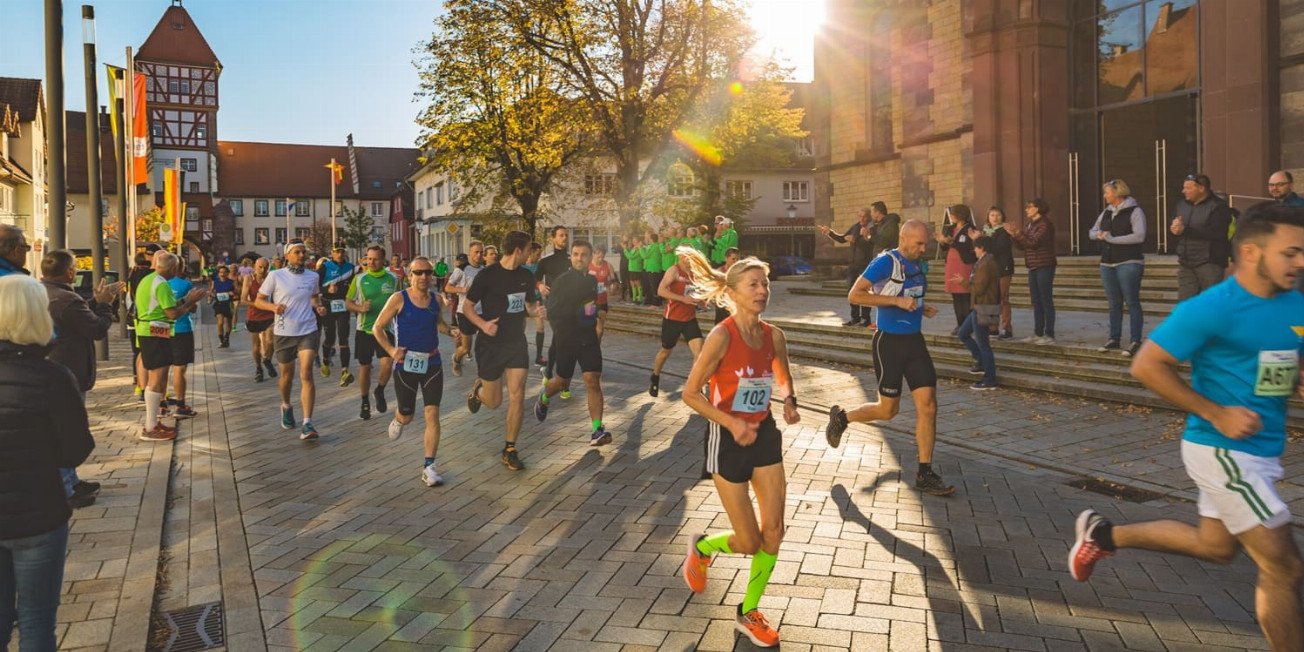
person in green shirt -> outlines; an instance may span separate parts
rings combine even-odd
[[[147,379],[144,395],[146,407],[145,427],[139,438],[146,441],[170,441],[176,438],[176,428],[163,425],[159,420],[159,411],[167,384],[168,372],[172,364],[172,348],[173,322],[191,311],[207,294],[207,288],[194,287],[179,303],[167,281],[176,276],[179,268],[179,259],[171,253],[160,251],[153,258],[154,270],[140,281],[134,296],[136,309],[135,328],[141,362],[145,370]]]
[[[678,261],[678,257],[675,250],[680,243],[680,238],[677,237],[677,231],[675,227],[671,226],[667,226],[664,230],[661,252],[661,268],[663,273],[667,270],[676,265]]]
[[[716,216],[716,233],[711,252],[711,260],[717,267],[725,262],[726,253],[729,248],[736,248],[738,244],[738,234],[733,228],[731,219],[723,216]]]
[[[357,331],[355,337],[355,358],[359,364],[359,389],[361,397],[360,419],[366,420],[371,418],[371,404],[368,396],[373,355],[380,358],[381,367],[374,392],[376,410],[381,413],[387,412],[385,389],[392,373],[393,361],[387,350],[379,345],[372,331],[377,318],[391,295],[402,289],[399,279],[386,266],[385,248],[374,244],[366,252],[363,273],[355,275],[346,292],[346,307],[348,311],[358,313]],[[342,379],[341,386],[347,385]]]
[[[654,288],[658,288],[664,271],[662,264],[660,238],[654,231],[648,230],[643,248],[644,278],[644,304],[651,306],[658,305],[660,301]]]
[[[630,238],[629,243],[623,250],[622,254],[628,262],[628,279],[631,301],[636,304],[641,303],[643,299],[643,291],[642,280],[644,272],[644,266],[642,250],[642,239],[636,235]]]

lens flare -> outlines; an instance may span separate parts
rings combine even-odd
[[[713,166],[719,166],[722,161],[722,155],[719,149],[711,143],[707,137],[684,129],[677,129],[672,132],[675,140],[698,156],[703,160]]]
[[[743,91],[743,85],[741,81],[736,81],[731,84],[729,88],[731,95],[737,97],[742,95]]]

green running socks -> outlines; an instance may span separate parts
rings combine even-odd
[[[708,557],[718,553],[729,554],[734,554],[728,544],[729,537],[733,535],[732,531],[706,536],[698,541],[696,545],[699,552]]]
[[[759,602],[768,584],[778,556],[769,554],[759,549],[753,556],[751,562],[749,579],[741,610],[745,614],[758,608]]]

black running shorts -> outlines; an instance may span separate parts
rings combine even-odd
[[[733,483],[745,483],[751,480],[755,469],[776,464],[781,464],[783,460],[782,436],[772,415],[767,415],[766,419],[759,424],[757,439],[749,446],[741,446],[735,441],[731,432],[713,421],[709,422],[706,440],[706,474],[719,474],[727,481]]]
[[[484,381],[493,382],[501,379],[506,369],[528,369],[530,365],[529,347],[523,336],[514,341],[501,341],[497,338],[488,337],[482,334],[475,340],[474,353],[477,364],[477,377]]]
[[[690,342],[695,339],[704,339],[696,318],[688,321],[681,322],[663,318],[661,329],[661,345],[663,349],[674,349],[681,335],[685,342]]]
[[[274,320],[270,319],[265,320],[260,320],[246,321],[245,325],[248,332],[257,334],[267,330],[273,325]]]
[[[370,365],[374,357],[388,360],[391,356],[384,348],[379,345],[373,334],[358,330],[355,336],[355,359],[361,365]],[[390,334],[390,341],[393,342],[393,336]]]
[[[170,339],[172,347],[172,366],[184,366],[193,364],[195,356],[195,341],[193,332],[186,332],[184,333],[174,333]]]
[[[901,397],[903,378],[911,390],[937,386],[936,371],[922,334],[918,333],[906,335],[886,333],[880,330],[875,332],[872,341],[873,362],[876,375],[879,381],[879,395],[891,398]]]
[[[416,395],[420,392],[424,407],[439,407],[443,392],[444,377],[441,365],[433,364],[437,361],[432,359],[430,369],[424,374],[415,374],[404,370],[397,364],[394,373],[394,385],[399,414],[410,416],[414,414],[416,409]]]
[[[137,340],[143,366],[147,370],[153,370],[168,367],[173,364],[172,355],[173,347],[169,338],[164,338],[144,336],[138,336]]]
[[[574,369],[577,363],[582,373],[596,372],[600,374],[603,370],[603,359],[600,344],[586,345],[570,345],[556,344],[554,351],[549,354],[555,361],[554,372],[558,377],[569,380],[574,377]]]
[[[214,314],[217,316],[224,316],[228,318],[232,316],[232,303],[228,301],[226,302],[214,302],[213,305]]]

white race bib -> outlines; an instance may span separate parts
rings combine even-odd
[[[346,311],[345,301],[337,299],[330,302],[330,311],[333,313],[341,313]]]
[[[226,302],[230,301],[230,293],[220,292],[215,295],[215,300],[219,302]]]
[[[172,323],[165,321],[151,321],[149,324],[149,333],[150,337],[163,338],[170,338],[172,330]]]
[[[597,293],[602,294],[606,292],[606,285],[602,282],[597,282]]]
[[[404,355],[403,371],[415,374],[423,374],[427,373],[429,364],[430,353],[424,353],[407,351]]]
[[[1281,350],[1277,351],[1260,351],[1255,386],[1255,396],[1290,396],[1294,390],[1295,384],[1299,371],[1298,367],[1299,353],[1294,350]]]
[[[774,381],[773,376],[757,378],[740,378],[738,384],[731,411],[738,413],[759,413],[768,410],[771,395]]]
[[[525,310],[525,292],[520,292],[516,293],[507,294],[508,302],[507,313],[519,313]]]

